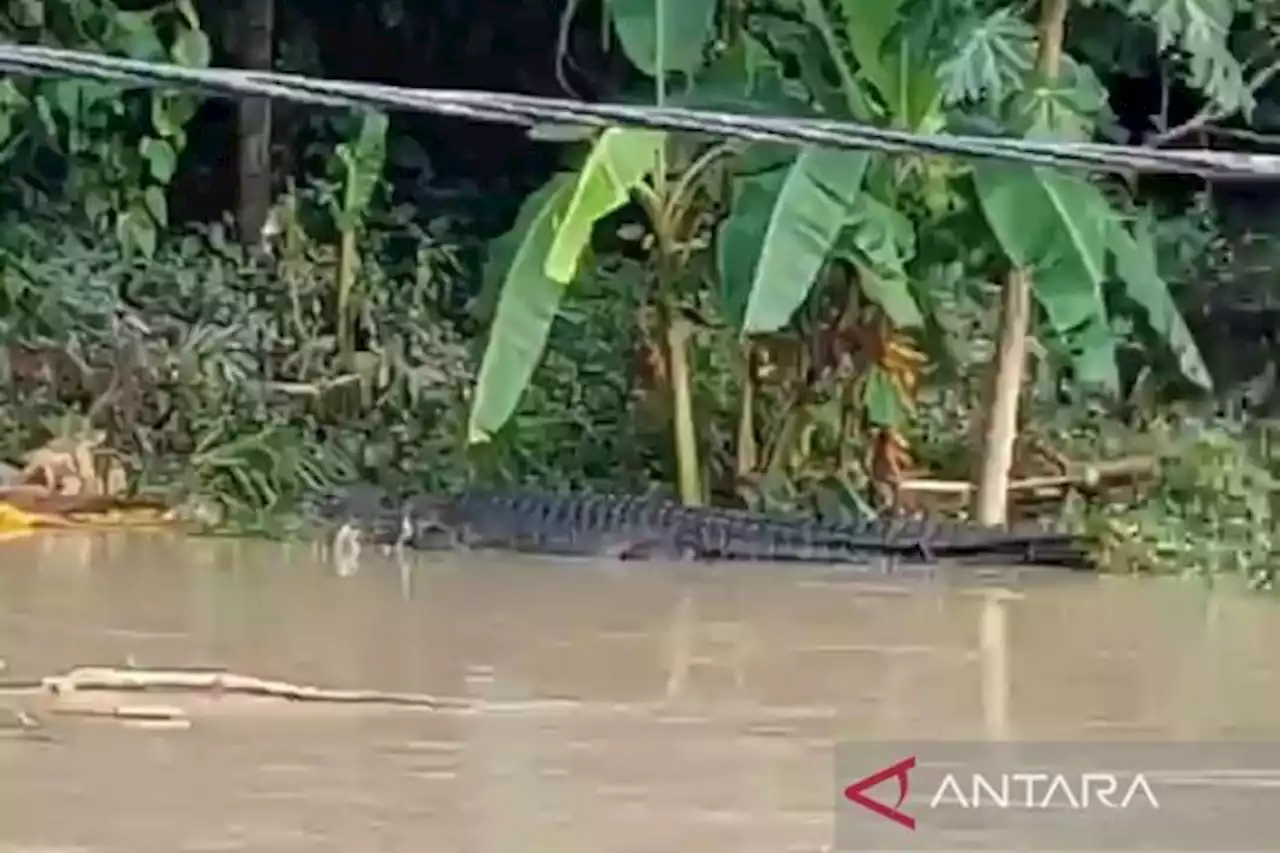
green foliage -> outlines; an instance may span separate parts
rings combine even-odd
[[[1256,588],[1274,588],[1278,573],[1276,499],[1280,494],[1280,457],[1276,456],[1273,430],[1220,419],[1181,419],[1166,417],[1154,422],[1139,442],[1111,427],[1077,431],[1076,442],[1105,442],[1148,453],[1159,462],[1160,478],[1141,500],[1128,504],[1097,504],[1077,509],[1082,525],[1100,536],[1104,562],[1112,571],[1188,574],[1209,580],[1239,578]]]
[[[1170,288],[1195,255],[1168,262],[1155,240],[1153,214],[1134,199],[1130,188],[1043,169],[941,162],[933,158],[794,152],[771,144],[733,146],[721,182],[708,185],[700,202],[714,212],[706,239],[687,242],[713,258],[691,264],[711,279],[700,309],[743,336],[780,335],[811,351],[773,392],[761,382],[742,405],[755,411],[755,433],[770,434],[764,491],[795,494],[825,478],[848,493],[856,476],[848,464],[849,404],[859,410],[853,422],[892,432],[910,428],[911,400],[887,362],[827,360],[826,347],[849,344],[840,325],[852,306],[876,305],[898,330],[912,330],[931,348],[937,382],[956,382],[990,357],[995,283],[1009,264],[1029,270],[1039,306],[1037,398],[1059,395],[1067,375],[1076,391],[1093,385],[1117,399],[1123,383],[1117,353],[1142,349],[1174,366],[1185,383],[1211,390],[1213,381]],[[680,73],[687,85],[671,95],[659,84],[657,98],[791,114],[819,114],[918,130],[971,129],[1085,141],[1115,126],[1101,69],[1084,63],[1098,52],[1065,56],[1055,80],[1041,80],[1034,67],[1038,36],[1026,7],[997,2],[806,0],[721,9],[721,42],[709,45],[707,5],[698,3],[676,11],[666,3],[604,3],[628,57],[650,78]],[[559,177],[541,192],[490,259],[503,294],[472,416],[491,434],[515,412],[562,298],[591,268],[580,265],[602,221],[632,198],[646,211],[660,249],[664,239],[661,192],[680,172],[599,168],[607,149],[597,143],[581,174]],[[1151,35],[1154,47],[1143,62],[1163,57],[1222,111],[1249,110],[1252,96],[1227,45],[1231,16],[1245,7],[1128,1],[1081,6],[1075,13],[1085,27],[1110,14],[1094,42]],[[714,450],[706,465],[723,475],[744,438],[723,427],[745,385],[735,380],[698,396],[703,444]],[[975,383],[922,390],[928,414],[968,422]],[[704,334],[696,349],[718,370],[737,374],[736,335]],[[584,216],[565,214],[567,182],[590,188],[595,180],[606,191]],[[816,452],[839,458],[815,480],[788,461]],[[680,146],[708,152],[706,141],[670,139],[656,149],[660,160]],[[776,479],[786,470],[796,478],[788,487]]]
[[[187,142],[185,127],[194,116],[199,100],[189,93],[159,90],[122,95],[117,87],[95,81],[58,79],[12,80],[0,81],[0,161],[24,182],[34,179],[42,191],[57,187],[63,196],[79,204],[94,227],[111,227],[126,250],[149,257],[155,254],[159,235],[169,224],[166,189],[176,173],[178,159]],[[212,49],[191,0],[172,0],[141,11],[124,10],[108,0],[80,3],[68,0],[18,4],[23,13],[12,19],[15,29],[3,35],[22,40],[38,39],[61,46],[93,49],[132,58],[172,62],[191,67],[208,66]],[[52,151],[59,156],[52,162],[47,155]]]
[[[338,144],[335,151],[335,160],[342,165],[342,181],[344,188],[339,205],[337,197],[333,200],[332,213],[336,226],[343,231],[356,228],[375,199],[375,191],[383,185],[382,173],[386,158],[386,137],[389,125],[387,116],[383,113],[368,111],[358,116],[357,128],[351,138]]]
[[[357,477],[394,486],[441,487],[471,479],[636,489],[686,473],[663,448],[680,405],[662,394],[678,372],[666,332],[685,321],[698,328],[688,347],[699,471],[715,495],[771,505],[861,507],[873,442],[907,433],[936,467],[960,475],[977,377],[991,354],[999,281],[1012,264],[1031,271],[1039,308],[1031,398],[1037,429],[1057,416],[1078,427],[1086,413],[1065,403],[1091,383],[1111,391],[1103,410],[1150,418],[1131,375],[1158,372],[1159,389],[1213,386],[1199,348],[1173,298],[1191,294],[1220,235],[1209,221],[1176,220],[1139,200],[1132,186],[1039,169],[916,156],[840,153],[627,130],[573,133],[576,165],[529,196],[509,232],[491,243],[482,275],[467,262],[455,221],[429,232],[388,204],[389,120],[376,112],[329,119],[333,137],[304,157],[313,180],[282,196],[270,258],[231,245],[222,226],[186,231],[170,224],[167,198],[200,100],[179,92],[134,93],[80,80],[0,80],[0,152],[8,217],[0,221],[0,367],[5,371],[3,455],[11,457],[63,429],[69,412],[107,433],[141,486],[216,501],[237,523],[261,526],[309,493]],[[747,4],[709,0],[601,0],[609,33],[645,81],[629,98],[868,122],[892,128],[1084,139],[1116,130],[1107,85],[1123,73],[1202,92],[1208,117],[1261,113],[1277,32],[1262,3],[1249,0],[1086,0],[1073,4],[1067,55],[1054,81],[1037,76],[1034,6],[998,0],[776,0]],[[1269,578],[1270,532],[1249,544],[1246,529],[1270,530],[1271,461],[1240,428],[1209,422],[1166,447],[1165,491],[1138,510],[1108,508],[1097,518],[1162,560]],[[18,3],[7,36],[204,66],[212,49],[188,0],[125,10],[107,0]],[[476,313],[488,334],[464,341],[444,294],[479,290]],[[929,353],[929,370],[901,361],[917,347]]]
[[[594,143],[578,175],[561,220],[556,225],[553,238],[546,255],[545,270],[548,276],[565,287],[577,277],[581,258],[588,247],[596,224],[627,204],[633,192],[661,167],[661,153],[667,141],[666,135],[659,132],[618,128],[604,131]]]
[[[1205,365],[1198,346],[1171,296],[1170,290],[1160,275],[1154,237],[1150,220],[1145,217],[1134,222],[1131,230],[1114,220],[1110,225],[1111,248],[1118,276],[1125,285],[1127,296],[1144,309],[1151,328],[1167,342],[1182,375],[1203,389],[1212,389],[1213,381]]]
[[[804,151],[794,155],[772,144],[737,146],[729,172],[729,190],[716,237],[718,313],[748,336],[786,329],[838,268],[851,270],[859,293],[905,329],[937,328],[945,320],[929,311],[940,302],[929,287],[957,261],[979,276],[999,277],[1001,264],[1027,268],[1046,319],[1040,335],[1054,350],[1065,354],[1077,381],[1116,394],[1121,385],[1116,355],[1123,312],[1139,307],[1151,339],[1169,349],[1188,380],[1207,389],[1210,376],[1163,280],[1151,267],[1141,231],[1125,223],[1101,185],[1076,175],[994,164],[940,166],[930,158]],[[749,101],[768,92],[770,110],[813,111],[891,126],[933,130],[977,117],[1017,134],[1087,140],[1110,115],[1105,92],[1092,70],[1067,56],[1055,81],[1040,81],[1032,69],[1037,36],[1022,7],[989,1],[941,5],[933,0],[908,0],[875,4],[811,0],[753,11],[697,69],[689,63],[706,45],[704,5],[686,4],[697,21],[678,28],[668,3],[606,3],[627,54],[650,76],[678,72],[691,79],[680,99]],[[502,297],[523,312],[503,311],[476,396],[473,439],[493,431],[511,414],[527,378],[562,290],[544,286],[544,276],[567,287],[599,222],[636,195],[649,210],[660,244],[663,227],[641,179],[652,174],[659,197],[668,176],[651,168],[676,142],[653,137],[656,148],[618,162],[614,144],[634,138],[631,130],[602,135],[577,178],[576,198],[594,200],[581,211],[536,219],[551,229],[549,248],[533,247],[548,236],[544,230],[526,232],[526,261],[545,253],[547,269],[508,267]],[[1165,14],[1154,22],[1158,32],[1198,52],[1193,62],[1222,65],[1211,36]],[[960,257],[943,228],[980,237],[982,249]],[[863,412],[873,424],[885,422],[883,393],[861,396],[877,402]],[[869,367],[868,389],[886,388],[887,375]],[[1136,4],[1125,11],[1141,20],[1147,9]],[[1108,298],[1118,283],[1129,300]]]
[[[975,170],[975,184],[986,218],[1006,254],[1016,265],[1031,272],[1033,288],[1054,333],[1064,337],[1106,323],[1106,307],[1101,290],[1106,276],[1109,224],[1107,204],[1095,186],[1075,176],[1033,168],[993,167],[983,165]],[[1096,383],[1115,393],[1119,387],[1113,340],[1106,329],[1091,346],[1083,349],[1077,364],[1081,381]]]
[[[1213,102],[1230,112],[1241,111],[1247,113],[1252,109],[1254,98],[1245,85],[1241,63],[1230,53],[1229,42],[1232,21],[1239,12],[1248,11],[1253,4],[1250,0],[1130,0],[1120,5],[1130,17],[1149,20],[1155,31],[1158,48],[1162,54],[1172,54],[1176,51],[1183,58],[1187,83],[1201,91]]]
[[[11,459],[47,438],[46,420],[72,404],[108,430],[109,445],[127,457],[139,488],[173,487],[184,496],[213,495],[239,516],[281,510],[315,488],[360,476],[382,482],[449,476],[447,455],[458,425],[451,421],[469,374],[465,347],[434,314],[436,276],[458,274],[448,248],[419,237],[435,255],[411,277],[387,278],[399,262],[371,239],[360,313],[375,333],[353,369],[339,362],[332,320],[334,272],[331,256],[316,245],[276,265],[244,253],[220,225],[165,242],[149,263],[131,256],[122,245],[67,225],[75,216],[64,209],[41,221],[11,216],[0,225],[5,251],[0,290],[12,296],[0,338],[7,356],[4,409],[11,422],[3,454]],[[423,429],[437,432],[438,460],[419,468],[399,453],[396,443],[408,437],[424,443]]]
[[[525,392],[505,426],[472,451],[477,458],[478,475],[492,481],[556,488],[591,488],[607,491],[645,491],[653,480],[670,480],[664,432],[641,413],[634,395],[635,318],[642,294],[632,280],[635,270],[625,263],[589,271],[564,297],[550,327],[542,360],[528,363],[533,372]],[[724,381],[723,372],[714,378]]]
[[[741,326],[747,334],[774,332],[786,325],[800,305],[804,302],[846,227],[856,218],[864,178],[871,157],[864,153],[812,148],[802,150],[785,170],[773,199],[758,199],[749,207],[732,208],[723,228],[732,229],[735,218],[765,219],[765,228],[737,228],[747,240],[732,241],[733,229],[723,232],[721,276],[727,293],[741,287],[748,294]],[[751,275],[745,279],[733,277],[735,264],[747,264]],[[733,258],[730,264],[723,263],[725,258]]]
[[[673,72],[691,75],[702,66],[705,50],[712,36],[718,4],[716,0],[604,0],[608,13],[624,50],[635,66],[651,77]]]
[[[515,410],[541,358],[565,288],[544,271],[556,233],[556,222],[562,221],[575,185],[569,176],[561,176],[527,198],[512,229],[492,246],[485,271],[487,292],[499,292],[498,304],[492,319],[489,346],[479,374],[471,419],[470,437],[473,443],[502,427]]]

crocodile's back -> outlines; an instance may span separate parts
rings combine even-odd
[[[709,560],[743,560],[821,562],[865,562],[878,555],[876,549],[866,548],[836,527],[820,521],[751,515],[734,511],[699,513],[682,507],[673,511],[672,535],[677,551],[683,556]]]
[[[1048,562],[1076,565],[1085,560],[1078,542],[1072,535],[1035,530],[992,530],[970,525],[921,521],[833,522],[801,517],[782,517],[731,509],[695,507],[657,498],[591,493],[560,494],[521,490],[470,491],[452,499],[425,495],[402,502],[396,519],[363,520],[361,524],[386,542],[391,531],[399,531],[400,543],[419,548],[445,547],[492,548],[551,554],[648,559],[754,560],[835,563],[901,562],[924,564],[947,558],[987,558],[999,562],[1032,562],[1044,555]],[[386,516],[386,501],[382,501],[375,511]]]
[[[453,502],[448,517],[463,545],[474,548],[504,548],[545,553],[589,555],[619,553],[625,556],[631,544],[657,546],[659,538],[669,545],[679,525],[683,507],[659,500],[633,496],[586,494],[565,495],[516,490],[468,492]]]
[[[514,545],[531,550],[567,553],[611,553],[622,558],[675,557],[706,559],[730,559],[846,561],[871,553],[859,527],[853,539],[846,527],[809,519],[779,518],[740,510],[694,507],[667,500],[623,495],[593,494],[562,495],[532,492],[490,492],[470,494],[457,503],[458,520],[474,544]]]
[[[615,556],[625,559],[666,558],[867,564],[888,558],[896,562],[931,563],[938,558],[985,558],[1034,562],[1040,556],[1054,563],[1078,564],[1086,560],[1075,535],[1029,528],[1009,530],[989,529],[973,525],[917,520],[835,522],[803,517],[776,516],[735,509],[690,506],[657,498],[592,493],[555,494],[532,491],[472,492],[456,502],[456,523],[465,530],[468,544],[481,547],[502,547],[549,553]]]

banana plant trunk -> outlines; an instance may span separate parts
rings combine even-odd
[[[974,497],[973,516],[980,525],[1001,526],[1007,522],[1009,479],[1018,427],[1019,402],[1026,365],[1028,328],[1030,322],[1033,279],[1029,271],[1015,268],[1007,276],[1004,288],[996,357],[993,367],[989,404],[986,414],[980,470]],[[1059,77],[1069,0],[1041,0],[1036,71],[1042,81],[1050,82]]]
[[[1016,269],[1008,275],[1004,286],[1000,330],[992,380],[989,384],[990,404],[985,420],[982,461],[974,502],[973,515],[978,524],[1000,526],[1006,523],[1009,479],[1018,427],[1018,411],[1026,357],[1027,333],[1031,310],[1031,278],[1025,271]]]
[[[702,505],[704,501],[692,389],[692,375],[688,356],[689,342],[693,331],[692,324],[677,312],[672,312],[667,327],[667,346],[672,397],[676,457],[681,501],[690,506]]]

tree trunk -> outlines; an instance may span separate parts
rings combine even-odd
[[[1026,363],[1027,332],[1031,314],[1031,276],[1029,271],[1014,269],[1007,275],[1003,296],[998,341],[983,432],[982,458],[972,510],[975,520],[982,525],[1001,526],[1007,522],[1009,480],[1018,428],[1018,410]],[[1069,0],[1041,0],[1041,15],[1038,27],[1038,51],[1036,72],[1042,81],[1052,81],[1059,77]]]
[[[973,516],[980,525],[999,526],[1006,523],[1009,479],[1018,427],[1018,411],[1026,357],[1027,332],[1031,311],[1031,277],[1025,271],[1014,269],[1007,277],[1003,290],[1003,300],[998,344],[993,367],[994,379],[989,388],[990,400],[983,433],[983,457],[974,499]]]
[[[272,118],[271,100],[267,98],[242,99],[239,105],[237,223],[240,240],[247,246],[261,245],[272,202],[272,166],[271,162]],[[240,40],[242,66],[249,70],[269,71],[273,69],[275,0],[243,0],[242,36]]]

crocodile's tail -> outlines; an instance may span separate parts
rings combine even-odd
[[[896,544],[897,548],[907,548],[916,553],[923,553],[932,559],[960,559],[972,562],[983,562],[995,565],[1014,563],[1081,569],[1090,569],[1095,567],[1087,539],[1080,535],[1066,532],[1035,529],[1022,529],[1006,530],[964,526],[957,526],[941,530],[933,537],[912,545],[903,542]]]
[[[789,522],[743,517],[706,518],[677,526],[675,537],[678,550],[699,559],[718,560],[748,560],[778,562],[846,563],[869,565],[892,555],[883,549],[851,542],[820,523],[793,523]]]
[[[931,564],[939,560],[958,559],[995,565],[1033,564],[1085,568],[1091,565],[1084,541],[1074,534],[1037,530],[994,530],[962,525],[938,525],[925,522],[861,523],[843,524],[813,521],[781,520],[737,516],[703,520],[679,527],[682,551],[707,559],[840,563],[866,565],[881,562],[897,567]]]

